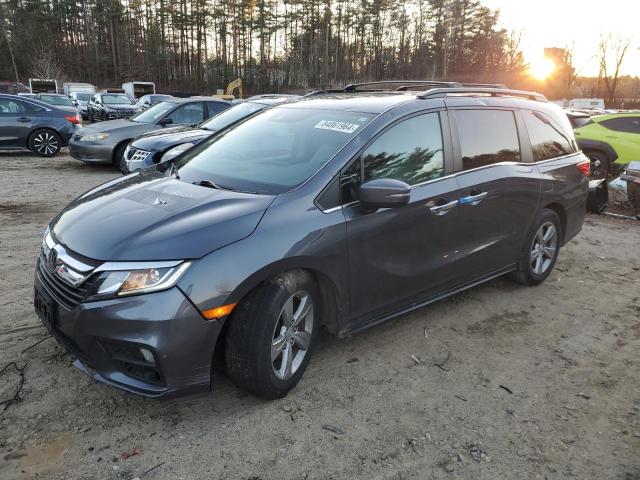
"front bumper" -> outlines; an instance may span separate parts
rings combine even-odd
[[[77,358],[75,365],[96,380],[126,391],[150,397],[167,397],[199,393],[210,390],[213,351],[222,325],[216,321],[206,321],[177,286],[165,291],[96,302],[80,303],[71,307],[64,289],[51,280],[38,265],[36,270],[34,295],[41,300],[43,293],[53,300],[53,320],[43,319],[43,323],[60,344],[73,356]],[[154,360],[150,364],[140,352],[141,347],[152,353]]]
[[[75,159],[90,163],[105,164],[111,164],[112,162],[115,145],[103,143],[91,142],[81,142],[76,139],[76,135],[75,133],[68,143],[71,156]]]

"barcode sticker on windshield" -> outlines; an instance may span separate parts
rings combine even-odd
[[[314,128],[321,129],[331,130],[349,134],[353,133],[360,125],[345,122],[335,121],[323,120],[316,124]]]

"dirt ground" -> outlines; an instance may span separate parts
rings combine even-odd
[[[34,265],[46,223],[73,197],[117,175],[113,169],[86,166],[64,154],[48,161],[25,154],[0,154],[0,370],[0,402],[12,398],[24,377],[18,401],[0,406],[0,479],[28,478],[49,479],[380,479],[640,479],[640,223],[590,215],[581,234],[562,250],[556,269],[545,284],[530,289],[499,279],[342,341],[322,333],[310,365],[299,386],[284,399],[267,403],[245,394],[221,377],[210,395],[177,401],[154,401],[131,396],[96,383],[71,366],[71,360],[41,326],[31,306]]]

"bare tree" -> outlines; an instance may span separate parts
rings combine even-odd
[[[619,35],[610,34],[606,35],[601,35],[599,46],[599,63],[600,71],[599,76],[604,82],[607,92],[609,106],[614,103],[617,89],[620,70],[631,42],[630,36],[625,38]]]
[[[31,71],[34,78],[64,80],[66,77],[60,65],[51,51],[43,46],[39,50],[35,52],[33,59],[32,67]]]

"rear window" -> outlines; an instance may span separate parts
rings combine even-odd
[[[496,110],[456,110],[454,114],[458,130],[463,166],[463,170],[468,170],[501,162],[519,162],[521,158],[520,153],[520,148],[514,114],[510,111]]]

